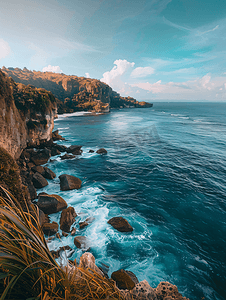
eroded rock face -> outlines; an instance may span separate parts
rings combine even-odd
[[[37,152],[32,153],[31,160],[36,166],[42,165],[48,162],[48,161],[51,156],[51,151],[49,149],[45,148],[45,149],[37,151]]]
[[[37,206],[46,214],[50,214],[58,212],[68,207],[66,202],[61,196],[52,194],[51,195],[45,194],[39,194],[38,199]]]
[[[126,300],[161,300],[159,299],[158,299],[154,289],[150,286],[146,280],[144,280],[139,283],[137,283],[133,289],[129,291],[130,290],[121,291],[122,294]],[[172,299],[167,299],[170,300]]]
[[[174,285],[168,282],[161,282],[157,287],[156,289],[155,287],[155,292],[157,296],[158,300],[189,300],[188,298],[184,297],[178,292],[178,288]]]
[[[117,230],[121,232],[131,232],[133,231],[133,227],[131,226],[127,220],[122,217],[115,217],[111,218],[108,222],[108,224],[109,224],[115,228]]]
[[[61,214],[60,223],[60,229],[65,232],[70,232],[70,228],[73,223],[75,222],[75,219],[77,215],[73,207],[69,207],[65,209],[64,209]]]
[[[52,132],[52,137],[53,141],[61,140],[65,140],[65,138],[64,138],[59,134],[59,130],[54,130],[56,131]]]
[[[59,176],[60,182],[60,188],[62,191],[76,189],[80,189],[82,182],[79,178],[76,177],[71,175],[64,174]]]
[[[134,273],[133,273],[130,271],[126,271],[122,269],[119,270],[112,273],[111,277],[116,283],[119,289],[125,289],[132,290],[138,282],[138,280]]]
[[[35,188],[42,188],[48,185],[48,182],[47,181],[40,173],[36,172],[33,176],[32,180]]]

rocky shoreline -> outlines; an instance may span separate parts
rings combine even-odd
[[[30,145],[23,151],[17,162],[20,167],[20,172],[23,184],[26,185],[29,192],[29,199],[36,204],[39,210],[39,220],[43,231],[46,236],[47,243],[55,239],[59,239],[70,235],[74,242],[74,249],[67,245],[51,252],[54,258],[58,259],[64,256],[68,259],[73,268],[77,267],[86,269],[90,268],[102,276],[109,278],[108,270],[109,266],[104,265],[96,266],[94,256],[89,251],[89,241],[86,236],[82,236],[76,235],[76,229],[75,227],[77,214],[72,206],[71,208],[63,198],[58,195],[43,193],[36,194],[38,189],[46,186],[48,183],[47,179],[51,180],[55,178],[56,174],[48,168],[42,166],[52,159],[50,158],[58,155],[63,159],[70,159],[74,158],[78,155],[82,155],[82,146],[78,145],[72,145],[68,147],[56,143],[56,141],[65,139],[56,131],[52,133],[52,138],[48,141],[42,141],[38,147],[33,147]],[[156,288],[152,288],[146,280],[139,282],[136,276],[130,271],[121,269],[114,271],[111,275],[111,280],[114,280],[122,296],[127,300],[138,299],[169,300],[169,299],[182,300],[188,300],[184,297],[178,292],[177,287],[167,282],[161,282]],[[82,182],[79,178],[71,175],[64,174],[59,176],[60,182],[60,189],[64,191],[75,189],[80,189]],[[133,228],[123,216],[116,216],[107,221],[116,230],[123,233],[128,232],[132,232]],[[70,261],[70,258],[77,249],[81,249],[84,252],[80,259],[79,265],[76,261]],[[85,221],[77,223],[81,230],[93,222],[93,217],[89,217]],[[60,213],[60,224],[53,222],[51,224],[49,215],[55,213]],[[99,155],[106,155],[107,151],[103,148],[96,151]],[[91,148],[89,152],[94,152]]]

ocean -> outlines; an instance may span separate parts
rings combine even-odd
[[[152,287],[156,287],[160,281],[168,281],[176,285],[183,295],[193,300],[221,300],[226,299],[226,103],[155,103],[152,108],[145,108],[114,110],[109,114],[93,115],[79,113],[62,115],[55,121],[55,127],[66,140],[57,143],[69,146],[74,144],[83,146],[83,154],[71,160],[62,160],[56,156],[46,165],[57,174],[57,178],[49,182],[48,187],[38,190],[61,195],[67,202],[69,206],[73,206],[78,215],[76,221],[77,235],[84,235],[89,239],[90,251],[95,256],[97,265],[105,264],[109,266],[109,274],[121,268],[134,272],[140,281],[146,279]],[[81,190],[61,191],[58,176],[67,173],[78,177],[83,181]],[[134,228],[133,233],[120,233],[106,223],[113,216],[124,216]],[[61,240],[55,239],[48,242],[50,250],[58,248],[63,245],[68,245],[76,250],[70,259],[79,259],[83,252],[75,247],[73,243],[74,238],[69,235]],[[83,229],[79,229],[78,223],[88,217],[94,217],[93,222]],[[96,150],[103,147],[108,151],[107,155],[100,155],[96,153],[89,153],[90,149]],[[60,213],[51,215],[51,221],[59,222]]]

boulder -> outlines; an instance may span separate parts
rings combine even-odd
[[[61,152],[66,152],[67,147],[63,145],[55,144],[54,144],[53,148],[54,148]]]
[[[89,223],[85,221],[81,222],[79,222],[79,226],[81,230],[82,229],[89,225]]]
[[[37,172],[40,173],[43,177],[45,173],[45,170],[43,166],[34,166],[30,169],[35,173]]]
[[[32,162],[36,165],[41,165],[47,163],[49,159],[51,156],[51,151],[49,149],[45,148],[46,149],[40,150],[38,151],[33,153],[31,159]]]
[[[54,147],[54,148],[51,149],[51,156],[54,156],[62,154],[61,153],[58,149]]]
[[[81,155],[83,151],[81,150],[82,146],[78,145],[72,145],[66,149],[67,153],[71,153],[75,155]]]
[[[62,191],[76,189],[80,189],[82,182],[79,178],[76,177],[71,175],[64,174],[59,176],[60,182],[60,188]]]
[[[137,283],[133,289],[129,291],[129,290],[121,291],[122,295],[123,295],[125,300],[159,300],[156,295],[154,289],[150,286],[146,280],[144,280],[139,283]],[[169,298],[168,300],[170,300]]]
[[[44,223],[42,229],[45,235],[51,236],[57,233],[58,229],[58,224],[55,222],[51,222],[53,223]]]
[[[160,282],[160,284],[154,290],[156,294],[158,299],[161,300],[169,300],[173,299],[178,300],[189,300],[188,298],[184,297],[178,292],[178,288],[174,285],[168,282]]]
[[[95,151],[91,149],[90,148],[89,153],[94,153]]]
[[[74,251],[69,245],[65,245],[67,246],[61,247],[57,250],[54,250],[50,251],[54,259],[56,259],[60,257],[61,253],[66,251],[70,251],[69,254],[68,256],[67,254],[67,258],[69,258],[74,252]]]
[[[74,236],[76,232],[76,228],[74,227],[72,227],[72,229],[70,233],[71,233],[71,236]]]
[[[96,153],[101,154],[107,154],[107,150],[103,148],[101,148],[97,150]]]
[[[66,202],[61,196],[52,194],[51,195],[45,194],[40,194],[38,195],[38,199],[37,206],[46,214],[50,214],[58,212],[68,207]]]
[[[72,159],[76,157],[75,155],[63,154],[65,155],[60,156],[61,160],[70,159]]]
[[[84,236],[76,236],[74,239],[74,243],[76,247],[80,249],[84,249],[88,250],[89,246],[89,244],[88,239]]]
[[[44,175],[43,176],[48,179],[54,179],[56,176],[56,174],[50,169],[46,167],[44,167]]]
[[[40,226],[44,226],[43,225],[46,221],[45,213],[41,210],[38,208],[38,213]]]
[[[35,188],[42,188],[48,185],[48,182],[47,181],[40,173],[36,172],[33,176],[32,181],[34,185]]]
[[[97,273],[102,276],[104,276],[103,272],[97,267],[95,263],[95,259],[93,255],[89,252],[85,252],[81,257],[80,259],[79,266],[77,267],[84,269],[84,270],[91,269],[95,271]]]
[[[26,184],[27,186],[30,199],[31,200],[33,200],[37,198],[37,195],[36,188],[35,188],[33,183],[31,179],[29,178],[26,179]]]
[[[52,132],[52,137],[53,141],[61,140],[65,140],[65,138],[64,138],[59,134],[59,130],[54,130],[56,131]]]
[[[73,207],[69,207],[65,209],[61,212],[60,223],[60,229],[65,232],[70,232],[70,229],[71,225],[75,222],[75,218],[77,215]]]
[[[107,223],[114,227],[117,230],[121,232],[131,232],[133,231],[133,227],[131,226],[127,220],[122,217],[114,217],[110,219]]]
[[[131,271],[126,271],[122,269],[119,270],[112,273],[111,277],[116,283],[119,289],[126,289],[130,290],[134,288],[137,283],[139,283],[138,279],[137,278],[134,273],[130,272]]]

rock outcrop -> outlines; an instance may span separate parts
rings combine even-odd
[[[60,229],[65,232],[70,232],[70,228],[71,226],[75,221],[75,219],[77,215],[73,207],[69,207],[65,209],[64,208],[61,214],[60,221]]]
[[[131,232],[133,231],[133,227],[131,226],[127,220],[122,217],[114,217],[112,218],[108,221],[108,225],[109,224],[117,230],[121,232]]]
[[[74,176],[65,174],[63,174],[59,176],[60,182],[60,189],[63,191],[75,189],[80,189],[82,182],[80,179]]]
[[[48,195],[49,194],[41,194],[38,196],[38,200],[37,205],[45,214],[50,214],[58,212],[68,207],[66,202],[61,196],[52,194]]]

